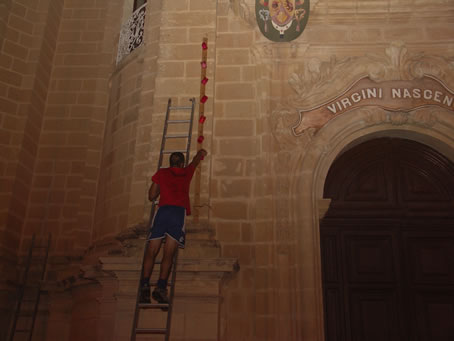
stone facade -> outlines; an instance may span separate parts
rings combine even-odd
[[[324,180],[334,159],[350,146],[378,136],[400,136],[427,144],[454,161],[454,110],[436,107],[391,112],[379,107],[353,108],[318,127],[309,125],[298,137],[292,130],[300,121],[300,111],[319,106],[338,96],[365,75],[376,82],[420,79],[424,74],[434,77],[450,89],[454,89],[454,3],[446,0],[310,0],[310,19],[302,35],[292,42],[278,43],[267,40],[257,27],[253,0],[147,0],[143,45],[116,64],[118,39],[122,23],[130,17],[133,0],[4,0],[0,5],[0,274],[0,340],[5,339],[19,276],[19,269],[34,233],[40,237],[52,233],[51,260],[38,330],[39,340],[125,340],[130,336],[135,280],[138,276],[143,236],[151,208],[146,193],[157,164],[165,112],[169,97],[176,105],[186,105],[191,97],[199,98],[201,41],[208,37],[207,100],[205,107],[204,146],[210,154],[201,165],[200,204],[194,208],[201,220],[188,225],[190,237],[181,261],[181,294],[177,299],[173,334],[175,340],[324,340],[319,229],[318,222],[330,204],[323,196]]]

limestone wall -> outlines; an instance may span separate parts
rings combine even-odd
[[[10,283],[17,282],[16,257],[21,246],[21,238],[25,233],[24,225],[29,207],[29,201],[33,196],[33,174],[36,164],[38,144],[43,118],[43,113],[48,92],[52,64],[62,7],[62,1],[33,1],[4,1],[0,7],[1,16],[0,25],[0,175],[0,193],[1,198],[0,213],[0,272],[2,276],[0,283],[1,335],[5,335],[8,330],[9,312],[15,296],[10,294],[13,289]]]
[[[209,221],[215,226],[223,256],[239,256],[241,271],[227,289],[222,317],[225,323],[224,340],[253,337],[259,340],[323,340],[323,330],[320,263],[317,223],[311,223],[320,216],[314,202],[315,188],[308,186],[319,171],[313,155],[336,148],[336,137],[309,131],[298,137],[293,136],[291,129],[299,120],[298,110],[310,108],[338,95],[357,78],[370,72],[389,75],[390,65],[398,65],[407,61],[403,53],[393,50],[392,41],[402,41],[409,54],[452,56],[452,5],[442,1],[312,1],[309,22],[301,37],[290,43],[272,43],[258,32],[255,21],[254,1],[218,1],[216,72],[215,129],[213,141],[214,156],[212,172],[212,214]],[[254,133],[243,137],[251,121]],[[368,68],[376,62],[380,63],[374,71]],[[322,177],[316,185],[324,186]],[[239,126],[231,130],[226,124]],[[361,57],[372,56],[367,62]],[[304,168],[304,164],[310,164],[312,168]],[[305,153],[316,145],[310,154]],[[240,118],[245,125],[238,124]],[[393,75],[399,77],[399,71]]]
[[[184,106],[189,105],[189,99],[193,97],[198,101],[200,97],[201,65],[202,51],[201,45],[204,37],[208,38],[207,73],[209,80],[206,86],[206,94],[209,98],[204,107],[207,119],[204,125],[204,135],[205,139],[203,145],[211,154],[212,127],[213,127],[214,80],[216,41],[215,37],[216,27],[216,21],[217,1],[185,0],[176,2],[163,1],[163,10],[160,22],[161,28],[161,35],[159,42],[158,73],[156,79],[156,92],[154,96],[153,119],[151,134],[153,148],[149,156],[151,168],[148,168],[146,175],[150,178],[156,170],[163,129],[164,117],[168,99],[171,98],[173,105]],[[199,210],[200,219],[206,220],[209,213],[208,207],[209,201],[209,170],[211,166],[211,155],[202,162],[202,167],[200,207],[193,207],[194,210]],[[197,146],[198,105],[195,106],[194,125],[190,159],[194,156]],[[194,181],[191,189],[194,191]]]
[[[173,106],[185,106],[190,105],[189,99],[193,97],[199,99],[202,49],[201,44],[204,37],[209,37],[209,50],[207,75],[210,80],[207,85],[207,94],[210,98],[205,107],[205,114],[208,118],[204,133],[206,147],[211,141],[213,77],[214,68],[213,61],[214,52],[215,2],[197,1],[162,2],[154,1],[147,5],[144,38],[146,43],[117,65],[111,79],[110,103],[107,115],[107,126],[103,156],[103,171],[100,176],[100,189],[98,193],[95,233],[95,241],[116,234],[128,228],[148,221],[150,207],[146,194],[157,166],[166,109],[169,97]],[[203,164],[204,174],[202,185],[201,203],[205,207],[200,209],[201,218],[206,220],[208,213],[207,207],[209,158]],[[197,147],[197,135],[198,105],[195,109],[191,155],[191,159]],[[173,149],[172,140],[166,149]],[[181,149],[181,145],[176,145],[175,149]],[[164,165],[168,164],[165,156]]]
[[[199,98],[201,47],[202,38],[208,37],[207,100],[205,107],[204,146],[210,154],[202,164],[201,201],[195,209],[219,242],[222,257],[238,258],[241,270],[221,286],[222,303],[219,314],[219,340],[323,340],[323,321],[318,227],[319,209],[324,178],[330,163],[346,144],[375,130],[412,129],[420,134],[437,134],[422,119],[390,122],[388,116],[373,111],[369,116],[359,110],[334,119],[317,132],[311,128],[300,136],[294,136],[291,129],[299,120],[298,110],[310,108],[338,95],[363,74],[397,78],[413,64],[452,85],[453,31],[453,4],[445,0],[311,0],[309,23],[299,38],[289,43],[270,42],[257,27],[253,0],[158,0],[148,2],[145,24],[145,43],[117,65],[115,61],[121,21],[125,20],[131,7],[126,1],[90,0],[8,0],[0,5],[0,272],[13,278],[17,250],[25,251],[32,233],[53,232],[53,255],[79,256],[134,226],[147,224],[150,205],[145,194],[156,169],[166,107],[169,97],[175,105],[187,105],[190,97]],[[71,318],[82,326],[82,312],[71,317],[65,310],[64,326],[69,334]],[[1,281],[2,307],[10,304],[6,298],[11,288]],[[446,119],[438,123],[439,132],[448,127],[448,112],[435,114]],[[75,305],[83,302],[83,288],[77,288]],[[191,155],[197,148],[195,126]],[[64,309],[57,299],[50,304]],[[51,318],[59,319],[58,313],[52,312]]]
[[[109,108],[107,115],[106,128],[100,176],[96,207],[96,219],[93,231],[95,241],[102,236],[111,236],[116,234],[127,225],[129,202],[134,160],[134,153],[137,135],[140,101],[140,90],[142,81],[143,65],[143,59],[138,56],[135,60],[130,62],[123,68],[113,75],[109,101]]]
[[[108,1],[65,1],[53,63],[53,69],[41,136],[34,181],[37,195],[31,198],[31,206],[30,224],[33,220],[45,221],[43,228],[53,234],[55,241],[55,251],[60,253],[85,249],[90,243],[93,225],[93,219],[99,172],[108,96],[108,84],[114,58],[114,40],[113,33],[118,31],[119,9],[111,8]]]

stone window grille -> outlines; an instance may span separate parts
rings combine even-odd
[[[146,3],[145,3],[133,12],[131,16],[122,26],[120,33],[118,48],[117,61],[117,65],[128,55],[137,48],[141,46],[143,43],[145,17],[146,7]]]

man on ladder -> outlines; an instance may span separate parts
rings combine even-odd
[[[202,148],[197,153],[190,164],[184,168],[185,160],[184,155],[180,152],[175,152],[170,155],[169,162],[170,168],[160,168],[152,177],[152,184],[149,190],[149,200],[154,201],[160,194],[160,199],[158,204],[159,208],[153,222],[149,236],[143,264],[143,276],[141,280],[140,297],[140,303],[150,303],[150,286],[149,282],[152,272],[156,257],[160,249],[163,239],[167,236],[162,259],[159,278],[155,289],[152,294],[153,299],[162,304],[169,303],[169,299],[167,295],[167,283],[170,273],[175,253],[178,247],[184,248],[185,242],[185,216],[190,214],[190,204],[189,193],[190,183],[196,168],[200,162],[208,153]]]

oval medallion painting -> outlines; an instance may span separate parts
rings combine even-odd
[[[309,15],[309,0],[256,0],[256,19],[262,34],[269,39],[276,42],[287,42],[296,39],[303,31],[307,23]]]

